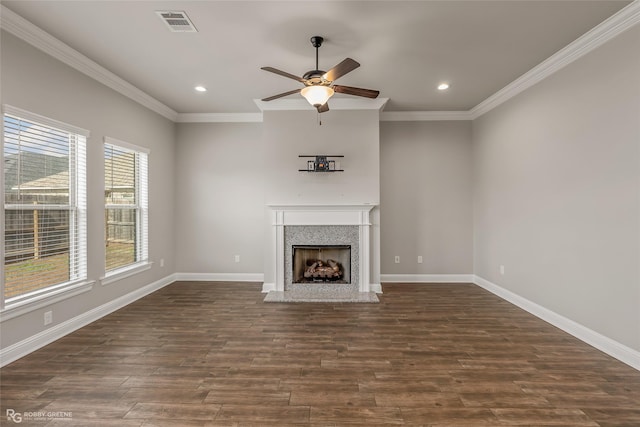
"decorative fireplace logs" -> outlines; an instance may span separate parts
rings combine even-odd
[[[319,260],[308,260],[307,263],[308,266],[304,273],[304,277],[307,279],[326,280],[340,280],[343,276],[342,266],[334,260],[329,259],[325,261]]]

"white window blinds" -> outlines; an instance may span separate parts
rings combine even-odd
[[[148,151],[130,144],[106,137],[104,147],[105,183],[105,235],[106,253],[105,266],[107,273],[133,265],[140,262],[148,261]]]
[[[4,201],[5,238],[4,245],[4,298],[7,304],[40,295],[49,289],[82,280],[87,278],[86,207],[86,143],[87,131],[9,106],[5,106],[3,115]]]

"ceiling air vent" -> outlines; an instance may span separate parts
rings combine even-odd
[[[168,27],[172,32],[197,32],[197,30],[189,18],[184,11],[155,11],[158,15]]]

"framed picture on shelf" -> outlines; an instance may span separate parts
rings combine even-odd
[[[326,156],[316,156],[315,166],[315,170],[318,171],[324,171],[329,170],[329,165]]]

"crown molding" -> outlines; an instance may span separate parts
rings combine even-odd
[[[387,112],[381,112],[380,117],[380,121],[396,122],[403,121],[459,121],[472,120],[471,113],[468,111],[391,111]]]
[[[0,5],[0,28],[6,31],[64,63],[149,109],[173,121],[177,119],[177,112],[162,103],[103,67],[20,16],[3,5]]]
[[[175,122],[180,123],[236,123],[259,122],[263,122],[263,117],[262,113],[178,113]]]
[[[428,121],[473,120],[488,112],[634,26],[640,23],[640,0],[634,0],[633,2],[521,76],[468,111],[397,111],[381,112],[380,121]],[[167,106],[47,33],[4,6],[0,4],[0,27],[15,36],[112,89],[172,121],[184,123],[262,122],[262,113],[178,113]],[[336,98],[331,100],[331,110],[383,109],[389,98],[365,99]],[[279,99],[267,103],[257,99],[253,100],[261,111],[294,110],[307,110],[314,109],[303,99]]]
[[[536,66],[529,71],[483,101],[469,111],[472,120],[477,118],[488,112],[561,69],[632,27],[640,22],[640,0],[634,1],[583,35]]]
[[[330,106],[331,110],[382,110],[388,101],[388,98],[378,98],[374,99],[362,98],[334,98],[330,100]],[[297,99],[279,99],[267,102],[258,99],[253,100],[261,111],[274,111],[297,110],[316,110],[304,98]]]

